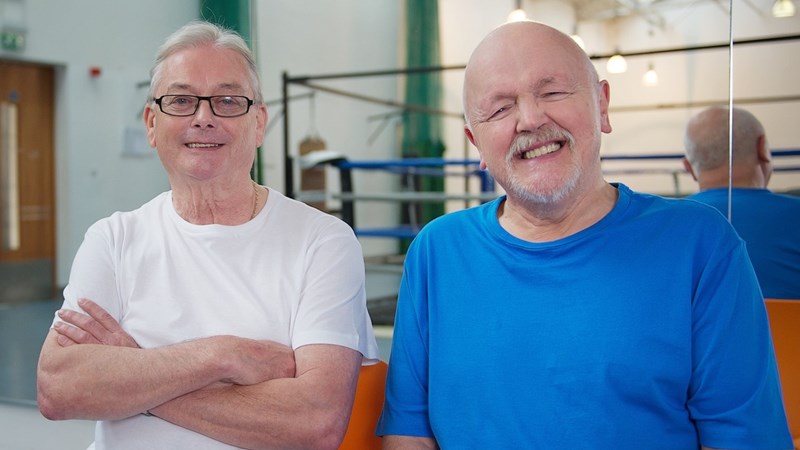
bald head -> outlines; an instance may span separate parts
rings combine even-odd
[[[580,47],[568,36],[551,27],[539,23],[527,21],[504,24],[491,32],[475,49],[466,67],[464,85],[465,134],[481,156],[481,164],[507,192],[510,205],[527,205],[523,209],[537,209],[544,204],[549,211],[567,208],[575,199],[602,196],[606,185],[600,166],[601,135],[612,131],[608,114],[610,91],[607,81],[600,81],[592,63]]]
[[[688,121],[685,137],[685,146],[688,159],[697,170],[708,170],[727,165],[729,150],[729,108],[715,106],[702,111]],[[753,164],[757,158],[757,141],[759,137],[764,135],[764,128],[755,116],[749,112],[740,108],[733,108],[733,119],[734,127],[733,140],[734,144],[733,151],[735,163],[746,163]]]
[[[567,35],[549,26],[534,21],[522,21],[503,24],[492,31],[481,41],[473,52],[466,66],[463,93],[464,110],[468,122],[471,121],[475,92],[481,90],[481,85],[491,81],[486,75],[499,70],[508,70],[509,66],[546,65],[551,64],[555,61],[565,62],[583,73],[591,84],[596,84],[598,80],[597,72],[585,52]]]
[[[696,179],[702,181],[703,179],[720,178],[727,170],[730,153],[729,148],[730,112],[727,107],[715,106],[702,111],[690,119],[687,125],[684,138],[686,158]],[[758,119],[750,112],[735,106],[732,111],[733,129],[733,169],[737,178],[734,185],[765,187],[771,173],[770,154],[767,146],[764,127]],[[709,188],[718,186],[705,186],[701,183],[701,189]]]

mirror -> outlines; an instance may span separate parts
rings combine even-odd
[[[778,17],[779,6],[795,6],[796,2],[788,1],[764,2],[773,7],[761,15],[754,14],[754,8],[740,7],[734,15],[733,28],[734,42],[733,46],[732,105],[750,112],[763,126],[766,140],[764,144],[771,157],[769,164],[756,160],[755,154],[758,143],[753,133],[748,133],[747,116],[734,116],[734,134],[731,138],[737,151],[729,154],[731,171],[728,175],[728,218],[747,245],[748,252],[765,298],[790,299],[800,298],[800,286],[797,279],[793,245],[797,242],[792,232],[796,227],[785,208],[786,202],[774,194],[800,195],[800,143],[798,138],[796,118],[800,112],[800,92],[794,72],[794,61],[786,55],[796,55],[800,50],[800,18],[793,10],[794,16]],[[772,36],[772,41],[757,45],[739,45],[739,41],[755,35]],[[745,70],[754,67],[782,68],[777,70]],[[769,169],[772,173],[763,181],[762,174]],[[746,153],[749,149],[755,161],[751,162]],[[752,173],[742,175],[743,169]]]
[[[799,145],[795,119],[800,111],[800,89],[792,72],[792,62],[787,61],[787,56],[800,53],[800,16],[776,17],[778,11],[774,6],[793,2],[781,2],[763,1],[754,5],[749,2],[735,3],[732,25],[733,43],[733,68],[732,74],[733,92],[732,105],[750,111],[764,126],[768,145],[772,151],[772,163],[774,170],[767,188],[772,191],[797,195],[800,181],[797,170]],[[763,36],[763,43],[744,46],[738,42],[751,40],[753,36]],[[786,68],[775,70],[748,70],[756,67]],[[747,211],[739,211],[732,209],[729,215],[747,214]]]

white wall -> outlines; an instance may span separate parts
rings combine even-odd
[[[339,0],[335,1],[313,0],[302,2],[286,0],[265,0],[257,3],[257,52],[262,71],[266,100],[281,98],[282,73],[287,72],[290,77],[366,72],[398,68],[404,64],[399,55],[398,44],[401,31],[402,0],[369,1],[359,0]],[[301,141],[315,131],[327,143],[327,149],[345,154],[351,159],[378,159],[397,158],[400,152],[392,124],[381,131],[381,122],[369,120],[371,116],[388,112],[394,109],[353,99],[324,93],[316,93],[314,103],[315,114],[311,117],[309,100],[292,101],[290,105],[290,150],[296,156]],[[284,191],[283,158],[283,121],[281,104],[269,108],[273,128],[268,133],[263,149],[265,184]],[[314,82],[327,86],[376,98],[394,100],[398,98],[400,78],[395,75]],[[393,204],[373,204],[366,207],[356,206],[356,220],[360,227],[396,221],[398,212]],[[394,188],[390,179],[356,174],[356,188],[363,191],[384,191]],[[396,243],[392,240],[364,240],[363,245],[366,254],[381,254],[395,251]],[[308,93],[308,89],[293,85],[289,95]],[[329,172],[329,181],[336,183],[335,172]]]
[[[139,114],[147,92],[136,88],[137,82],[149,81],[149,69],[157,48],[166,36],[179,26],[199,15],[198,0],[174,0],[166,2],[159,0],[118,1],[94,0],[25,0],[17,3],[22,5],[22,22],[27,29],[26,48],[20,54],[0,50],[0,57],[57,66],[56,87],[56,168],[57,284],[65,285],[72,259],[89,224],[115,211],[135,208],[159,192],[168,189],[166,177],[154,152],[142,157],[123,157],[124,129],[129,126],[144,129]],[[99,66],[103,72],[96,78],[89,77],[89,68]]]

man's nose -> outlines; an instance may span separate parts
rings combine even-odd
[[[215,120],[215,116],[212,110],[210,100],[206,99],[201,99],[203,100],[199,100],[198,108],[193,117],[193,125],[198,127],[213,126]]]
[[[544,105],[536,99],[530,96],[524,96],[517,99],[517,132],[528,132],[535,131],[549,120]]]

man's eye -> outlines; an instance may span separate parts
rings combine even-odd
[[[489,119],[496,118],[500,116],[501,116],[511,108],[507,106],[504,106],[497,109],[490,115]]]
[[[568,92],[558,91],[551,91],[553,92],[548,92],[544,93],[544,98],[549,99],[558,99],[563,98],[569,95],[569,93]]]
[[[170,104],[178,106],[180,106],[192,103],[192,99],[188,97],[174,97],[170,103]]]

